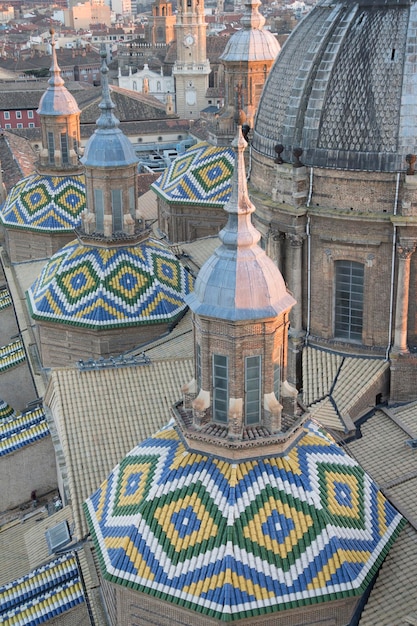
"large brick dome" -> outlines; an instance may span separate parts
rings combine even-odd
[[[254,150],[266,156],[276,156],[274,149],[277,144],[284,145],[283,160],[291,161],[293,148],[303,148],[303,163],[313,166],[373,171],[391,172],[406,168],[405,158],[407,154],[416,152],[417,136],[415,53],[416,49],[415,23],[417,6],[414,2],[399,3],[391,1],[357,2],[326,0],[314,8],[299,25],[287,41],[270,73],[259,104],[253,143]]]

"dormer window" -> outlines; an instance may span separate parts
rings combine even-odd
[[[213,355],[213,420],[219,422],[227,424],[228,419],[228,357],[223,355]]]

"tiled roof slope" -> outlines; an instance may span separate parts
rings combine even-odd
[[[0,457],[11,453],[49,435],[49,430],[43,409],[37,408],[25,413],[11,416],[0,421]]]
[[[10,418],[15,416],[16,414],[15,410],[11,407],[4,401],[0,399],[0,420],[2,420]]]
[[[185,316],[181,319],[174,329],[170,332],[168,336],[164,336],[155,340],[145,347],[144,352],[151,360],[158,359],[175,359],[189,357],[194,351],[194,346],[191,316],[191,312],[187,312]]]
[[[75,369],[53,369],[44,402],[51,408],[68,469],[68,484],[77,536],[84,536],[88,530],[82,510],[82,502],[94,492],[119,461],[140,441],[144,440],[165,424],[170,408],[180,396],[180,388],[192,378],[193,362],[192,358],[180,359],[162,361],[152,361],[151,365],[132,367],[103,369],[99,371],[79,371]]]
[[[404,626],[415,623],[408,620],[408,616],[413,616],[417,606],[417,587],[415,583],[417,575],[417,451],[405,443],[417,435],[417,402],[406,405],[387,409],[379,410],[360,425],[361,437],[350,441],[347,447],[350,453],[366,470],[378,484],[383,493],[410,522],[401,533],[387,557],[382,567],[360,620],[360,626]]]
[[[156,193],[172,204],[193,204],[197,202],[208,206],[223,207],[229,198],[231,191],[231,181],[234,164],[234,150],[230,147],[217,147],[202,142],[189,149],[183,154],[177,157],[152,186]]]
[[[12,301],[10,295],[10,294],[7,288],[2,288],[4,289],[0,289],[0,310],[6,308],[11,305]]]
[[[363,395],[377,383],[386,373],[390,364],[382,359],[363,357],[351,357],[329,352],[312,347],[307,347],[302,353],[303,375],[303,402],[309,409],[312,416],[329,429],[347,432],[354,428],[352,410]]]
[[[8,344],[0,347],[0,373],[25,361],[26,357],[23,343],[20,338]]]
[[[331,599],[338,599],[363,593],[378,569],[404,521],[382,495],[357,463],[343,452],[317,425],[309,421],[300,440],[286,455],[235,463],[187,451],[172,423],[131,451],[114,470],[96,493],[86,501],[85,510],[100,559],[104,576],[113,582],[150,594],[223,621],[231,621]]]
[[[417,586],[415,582],[417,575],[417,539],[416,532],[410,526],[406,526],[400,534],[385,560],[359,622],[359,626],[409,626],[416,623],[415,621],[408,621],[406,617],[416,611],[417,603]]]
[[[56,176],[44,175],[33,173],[16,184],[10,192],[0,212],[0,220],[6,227],[44,232],[71,232],[81,224],[81,214],[86,205],[85,194],[85,178],[83,174],[77,175]]]
[[[76,560],[73,554],[65,554],[41,567],[34,570],[27,575],[0,588],[0,622],[6,626],[30,626],[44,623],[54,617],[63,613],[84,601],[84,597]]]
[[[348,446],[349,450],[378,484],[385,495],[389,498],[408,520],[417,530],[417,451],[405,443],[415,436],[417,429],[417,409],[414,404],[414,418],[413,431],[401,422],[401,415],[389,409],[379,410],[369,419],[360,425],[362,437],[351,441]]]
[[[111,98],[115,105],[117,112],[117,118],[122,122],[142,120],[146,120],[148,124],[152,120],[164,119],[168,117],[165,107],[160,101],[153,97],[134,93],[128,91],[117,87],[111,86]],[[95,123],[100,113],[99,105],[101,101],[102,97],[101,87],[91,89],[89,92],[74,92],[74,95],[82,111],[80,119],[81,125],[91,123]]]
[[[24,177],[29,175],[35,170],[35,154],[28,141],[17,133],[2,130],[0,137],[0,158],[2,167],[8,176],[3,176],[3,182],[8,192]]]
[[[184,298],[192,289],[192,277],[166,246],[150,239],[135,246],[127,247],[93,247],[74,241],[66,245],[52,257],[27,293],[29,308],[34,319],[99,329],[172,321],[179,317],[186,308]]]

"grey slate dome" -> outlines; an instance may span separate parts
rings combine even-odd
[[[254,150],[267,157],[276,157],[274,149],[277,144],[284,145],[283,160],[291,161],[293,148],[303,148],[302,163],[312,166],[390,172],[406,169],[405,156],[417,151],[417,77],[415,63],[417,3],[413,2],[398,3],[393,1],[357,2],[325,0],[317,5],[294,30],[284,46],[267,79],[259,105],[253,141]]]

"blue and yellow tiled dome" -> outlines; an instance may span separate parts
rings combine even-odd
[[[75,174],[63,176],[44,175],[35,173],[28,176],[15,185],[9,194],[0,212],[0,219],[3,225],[7,227],[42,232],[70,232],[81,225],[81,213],[86,208],[85,189],[85,178],[83,174]]]
[[[231,621],[320,602],[361,595],[368,586],[404,523],[403,519],[386,500],[364,470],[312,422],[306,422],[301,439],[285,455],[235,462],[187,451],[172,423],[130,452],[97,491],[85,504],[85,511],[100,559],[103,574],[108,580],[171,602],[223,621]]]
[[[66,245],[49,260],[39,277],[27,292],[27,298],[32,317],[37,320],[65,323],[86,328],[104,329],[174,321],[187,308],[184,299],[192,288],[192,278],[171,251],[157,241],[149,240],[130,247],[108,247],[90,246],[74,241]]]
[[[219,147],[210,145],[206,143],[200,143],[186,151],[183,155],[178,156],[155,183],[151,186],[157,194],[172,204],[192,204],[196,203],[208,206],[222,207],[230,197],[231,189],[231,181],[234,164],[234,153],[232,147]]]

